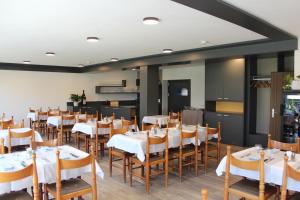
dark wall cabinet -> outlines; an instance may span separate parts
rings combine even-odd
[[[205,122],[208,123],[210,127],[217,127],[217,123],[220,122],[221,124],[221,133],[222,143],[226,144],[230,144],[240,146],[244,146],[244,116],[239,114],[229,114],[213,112],[205,112]]]
[[[209,61],[211,60],[206,61],[206,82],[206,88],[205,93],[207,101],[226,100],[227,101],[244,101],[245,66],[245,61],[243,57],[238,59],[233,59],[217,61]]]

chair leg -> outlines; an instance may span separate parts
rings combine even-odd
[[[178,160],[179,162],[179,172],[180,182],[182,182],[182,158],[180,155]]]
[[[165,168],[164,166],[165,174],[165,186],[167,189],[168,185],[168,160],[166,160],[164,164]]]
[[[123,162],[122,168],[123,172],[123,175],[124,183],[126,183],[126,156],[124,156],[122,160]]]
[[[194,163],[195,169],[195,175],[198,176],[198,155],[196,152],[195,157]]]
[[[47,189],[46,184],[44,184],[44,200],[48,200],[49,198],[48,192]]]
[[[113,155],[111,153],[111,148],[109,151],[109,172],[111,178],[112,176],[112,163]]]
[[[129,167],[129,177],[130,183],[130,187],[132,187],[132,172],[133,174],[132,169],[132,162],[130,157],[129,159],[128,165]]]
[[[149,193],[150,191],[150,169],[151,171],[150,166],[146,166],[146,192]]]

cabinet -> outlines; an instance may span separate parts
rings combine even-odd
[[[205,81],[206,87],[205,92],[206,100],[209,101],[223,100],[230,101],[244,101],[245,65],[245,61],[242,57],[238,59],[233,59],[218,61],[206,61],[205,77],[206,77]]]
[[[205,122],[209,124],[209,126],[214,127],[216,127],[218,122],[222,123],[221,124],[221,133],[222,143],[226,144],[230,144],[239,146],[243,146],[244,144],[244,116],[239,114],[229,114],[213,112],[206,112],[205,115]]]

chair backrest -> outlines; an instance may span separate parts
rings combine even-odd
[[[4,117],[2,117],[2,119],[0,123],[1,127],[1,129],[7,129],[12,126],[14,125],[14,120],[13,116],[8,120],[4,119]]]
[[[168,119],[167,128],[172,128],[176,127],[177,123],[173,121],[169,120]]]
[[[92,120],[98,121],[98,110],[96,114],[86,114],[86,119],[87,121]]]
[[[132,121],[124,119],[124,117],[121,117],[122,128],[123,127],[128,127],[128,128],[132,125],[133,125]]]
[[[149,131],[153,128],[157,127],[157,124],[145,124],[143,121],[142,123],[142,131]]]
[[[66,110],[67,111],[59,111],[59,114],[62,115],[70,115],[70,111]]]
[[[154,137],[150,136],[149,131],[147,131],[147,135],[146,152],[146,161],[149,161],[150,159],[150,152],[151,154],[150,149],[151,145],[154,145],[165,144],[165,158],[168,159],[168,129],[165,129],[165,133],[164,137],[156,136]]]
[[[24,119],[22,119],[19,123],[10,125],[9,128],[14,129],[20,128],[24,128],[25,124]]]
[[[111,122],[110,125],[110,139],[113,135],[120,134],[126,134],[124,133],[128,132],[128,127],[122,127],[118,129],[113,128],[113,126]]]
[[[55,110],[52,110],[47,112],[48,114],[47,113],[48,117],[51,116],[59,116],[60,115],[59,111]]]
[[[294,179],[295,180],[299,182],[300,180],[300,172],[295,169],[296,168],[291,167],[288,163],[288,156],[285,156],[284,159],[284,164],[283,177],[282,181],[281,196],[281,200],[285,200],[287,195],[287,184],[288,178]]]
[[[221,139],[221,124],[219,121],[217,124],[217,128],[215,128],[209,127],[208,123],[206,123],[206,135],[205,140],[207,144],[209,136],[209,135],[216,134],[218,135],[218,140],[220,143]]]
[[[42,120],[42,116],[47,116],[48,114],[48,112],[46,112],[38,111],[37,113],[38,121],[41,121]]]
[[[36,165],[36,155],[37,154],[33,153],[32,158],[32,164],[20,170],[11,172],[0,172],[0,183],[4,183],[11,182],[23,179],[27,177],[31,177],[32,175],[33,181],[33,192],[34,200],[38,200],[40,199],[39,188],[38,178],[37,174]]]
[[[4,139],[2,138],[0,138],[0,154],[4,154],[5,152],[4,143]]]
[[[207,200],[208,198],[208,190],[205,188],[201,190],[201,200]]]
[[[31,113],[35,113],[37,111],[31,108],[29,108],[29,112]]]
[[[264,191],[265,187],[264,174],[264,153],[262,150],[260,153],[260,158],[259,160],[251,161],[246,161],[239,159],[235,157],[231,154],[231,147],[229,144],[227,147],[227,158],[226,162],[225,179],[225,191],[228,190],[229,186],[229,181],[230,169],[231,165],[241,169],[247,170],[258,171],[259,175],[259,199],[264,199]],[[224,196],[226,195],[225,193]]]
[[[268,148],[275,148],[285,151],[292,151],[298,153],[299,153],[300,148],[299,144],[300,146],[300,138],[297,138],[297,139],[296,143],[285,143],[274,140],[271,139],[271,135],[269,133],[268,138]]]
[[[173,120],[178,119],[179,121],[179,115],[180,117],[179,112],[169,112],[169,119]]]
[[[32,142],[33,141],[35,140],[34,137],[35,137],[34,130],[31,129],[26,131],[17,131],[19,132],[12,131],[9,127],[8,132],[8,152],[11,153],[12,146],[11,142],[12,144],[12,139],[14,138],[18,139],[31,137]]]
[[[56,171],[56,190],[57,194],[56,199],[58,200],[62,199],[61,188],[61,171],[64,170],[69,170],[84,167],[90,165],[91,165],[92,179],[92,185],[93,195],[93,199],[97,199],[97,193],[96,174],[96,168],[94,152],[94,146],[92,145],[90,154],[86,157],[81,159],[75,160],[66,160],[60,159],[60,153],[58,150],[56,153],[57,160]]]
[[[35,150],[39,147],[57,147],[58,145],[58,140],[56,139],[52,140],[51,140],[40,142],[32,141],[31,146],[32,149]]]
[[[75,115],[61,115],[61,117],[62,121],[61,126],[67,125],[71,125],[76,123],[76,119]],[[66,121],[70,122],[68,124],[64,124],[65,120]]]
[[[184,146],[184,140],[187,139],[194,138],[195,142],[194,145],[195,143],[195,149],[197,152],[198,144],[197,146],[198,142],[198,127],[196,124],[196,127],[194,131],[185,131],[181,128],[183,127],[181,125],[180,132],[180,150],[181,148],[181,151]]]

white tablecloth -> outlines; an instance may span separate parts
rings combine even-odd
[[[142,132],[128,132],[128,133],[124,135],[120,134],[115,135],[108,141],[107,146],[109,147],[113,147],[127,152],[136,154],[138,159],[142,161],[142,162],[145,160],[146,146],[147,137],[146,132],[140,131]],[[179,146],[180,144],[180,132],[178,129],[174,128],[169,128],[168,131],[168,142],[169,148],[174,148]],[[150,153],[160,152],[165,150],[165,145],[163,144],[159,144],[161,145],[151,145],[150,149]],[[202,142],[205,141],[205,127],[199,127],[198,130],[199,134],[199,138],[198,145]],[[166,130],[162,129],[158,129],[158,131],[156,135],[157,136],[163,137]],[[188,144],[195,143],[195,139],[191,138],[192,139],[186,139],[183,144]],[[155,134],[152,132],[150,132],[150,136]],[[190,131],[188,126],[186,131]],[[211,135],[209,139],[211,139],[212,136]]]
[[[46,115],[44,115],[38,116],[38,113],[34,112],[30,112],[27,114],[27,118],[31,119],[33,121],[37,121],[38,119],[39,117],[40,119],[41,120],[47,120],[48,116]]]
[[[268,149],[270,150],[265,150],[265,158],[268,159],[265,163],[265,182],[274,184],[278,185],[282,185],[282,179],[284,163],[284,152],[277,150],[272,150]],[[259,151],[254,147],[238,152],[234,153],[233,155],[240,159],[248,160],[259,159]],[[230,173],[236,175],[241,176],[252,179],[259,180],[259,173],[256,171],[246,170],[231,166]],[[289,178],[288,180],[287,189],[300,192],[300,182],[294,180]],[[220,176],[225,172],[227,156],[225,156],[221,161],[216,171],[217,175]],[[297,154],[295,162],[288,161],[289,165],[293,166],[298,170],[300,170],[300,154]]]
[[[52,148],[44,147],[36,150],[37,158],[36,162],[37,164],[37,169],[38,179],[39,183],[48,183],[48,184],[56,182],[56,147]],[[24,168],[24,164],[28,165],[32,163],[31,158],[27,152],[23,151],[24,152],[20,152],[9,154],[5,154],[0,156],[0,171],[5,172],[16,171]],[[32,185],[32,179],[33,178],[29,177],[24,179],[12,182],[0,184],[0,194],[9,193],[7,192],[22,190],[20,189],[31,187]],[[88,154],[75,148],[68,146],[60,146],[59,149],[61,153],[60,156],[63,159],[67,159],[74,160],[83,158],[87,156]],[[63,170],[61,174],[62,180],[66,180],[71,178],[75,178],[83,175],[92,171],[90,165],[85,167],[69,170]],[[99,177],[103,178],[104,174],[98,163],[96,161],[96,172]]]
[[[48,116],[47,123],[48,124],[49,124],[53,125],[57,127],[60,125],[61,125],[62,118],[60,117],[62,116],[50,116],[49,118]],[[64,120],[63,123],[65,125],[70,125],[75,124],[75,121],[73,120]]]
[[[31,144],[31,138],[13,138],[12,141],[12,146],[27,145]],[[7,148],[8,146],[8,131],[7,129],[5,130],[0,130],[0,138],[4,138],[4,144]],[[19,128],[17,129],[11,129],[11,131],[16,132],[25,132],[31,130],[30,128]],[[35,141],[42,142],[43,140],[40,134],[36,130],[35,132]]]
[[[86,123],[76,123],[73,128],[72,130],[73,134],[75,132],[80,132],[86,134],[91,135],[93,138],[96,133],[96,123],[94,122],[88,122]],[[113,125],[115,129],[118,129],[122,127],[122,122],[120,119],[117,119],[113,120]],[[98,133],[101,135],[107,135],[110,133],[110,129],[108,128],[99,128]],[[111,122],[101,121],[101,123],[106,124]],[[134,129],[134,126],[130,127],[133,129]]]
[[[165,125],[169,124],[168,123],[169,116],[167,115],[157,115],[153,116],[144,116],[143,121],[145,123],[154,124],[158,123],[159,126]]]

